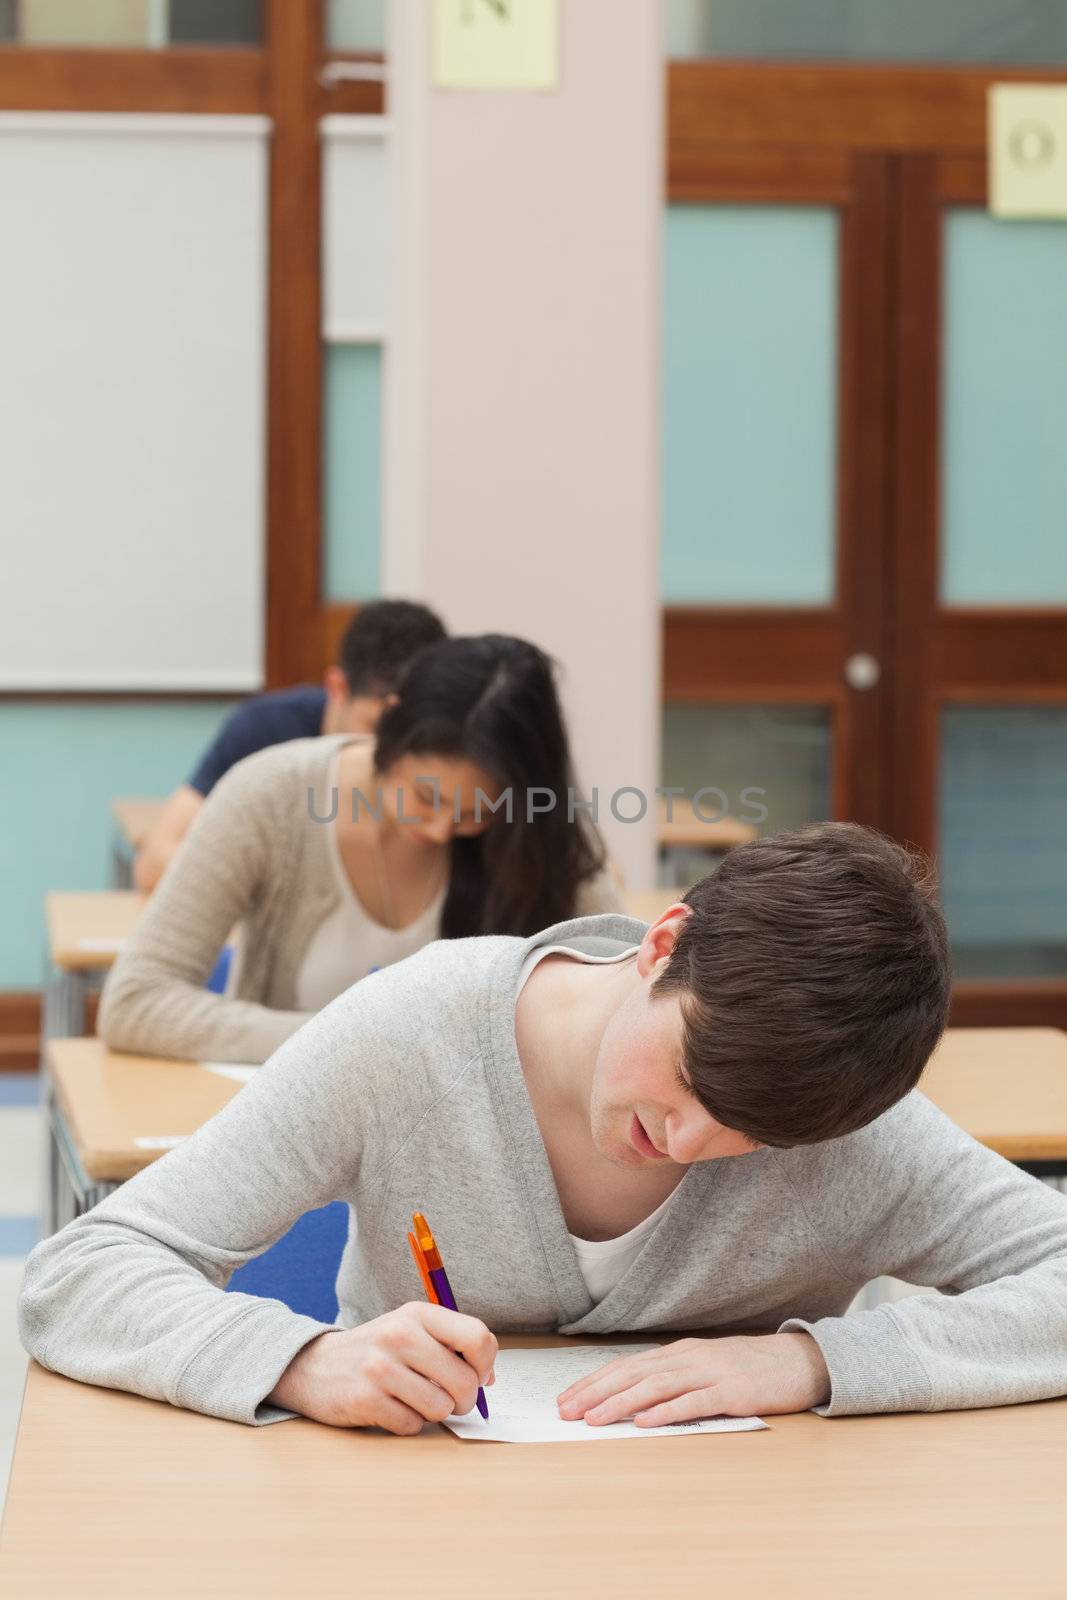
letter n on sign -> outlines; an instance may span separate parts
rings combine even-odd
[[[433,83],[436,88],[498,90],[549,90],[557,87],[559,75],[558,46],[559,0],[433,0]]]

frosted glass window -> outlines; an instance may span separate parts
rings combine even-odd
[[[662,712],[661,786],[682,788],[689,801],[703,789],[713,790],[701,800],[704,815],[713,816],[724,808],[737,820],[754,824],[760,835],[829,818],[831,801],[831,726],[829,710],[820,706],[698,705],[667,703]],[[709,871],[707,852],[670,849],[670,860],[661,861],[661,880],[667,885],[692,882]],[[675,802],[675,816],[687,816],[684,799]]]
[[[939,62],[1004,62],[1045,64],[1067,61],[1067,9],[1060,0],[667,0],[667,37],[669,54],[675,57],[711,57]]]
[[[838,325],[838,217],[832,208],[693,205],[669,206],[666,219],[662,598],[674,604],[828,604],[834,595]]]
[[[263,36],[263,0],[16,0],[0,0],[0,38],[28,45],[68,47],[147,48],[179,44],[261,43]]]
[[[389,219],[389,189],[386,153],[386,121],[382,116],[336,115],[321,119],[320,128],[322,143],[322,298],[323,338],[329,342],[347,343],[380,340],[385,329],[388,273]]]
[[[381,399],[382,352],[379,345],[332,345],[324,349],[324,599],[329,602],[372,598],[380,593]]]
[[[168,11],[168,35],[171,43],[239,43],[257,44],[263,41],[263,0],[165,0]]]
[[[327,50],[382,52],[385,47],[385,22],[386,0],[327,0],[325,12],[325,42]]]
[[[151,42],[153,21],[151,0],[97,0],[87,5],[84,0],[19,0],[15,13],[15,39],[19,43],[47,46],[145,47]]]
[[[1067,707],[972,706],[947,708],[942,714],[939,837],[943,896],[958,976],[995,979],[1067,975]]]
[[[943,435],[942,598],[950,604],[997,605],[1067,603],[1067,222],[1022,222],[998,220],[976,211],[956,210],[945,222]]]

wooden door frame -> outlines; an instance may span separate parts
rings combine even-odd
[[[898,383],[900,397],[897,472],[898,523],[895,544],[898,641],[896,687],[893,832],[936,856],[938,849],[937,809],[941,710],[952,705],[1067,705],[1067,608],[944,606],[940,600],[940,529],[942,496],[943,228],[948,209],[987,206],[986,160],[983,153],[924,154],[902,160],[898,274],[901,311]],[[1067,1027],[1067,979],[965,980],[955,985],[952,1019],[955,1025],[1033,1024]]]
[[[831,789],[833,814],[885,827],[883,770],[887,735],[885,700],[892,673],[887,607],[890,465],[886,448],[890,419],[890,303],[891,225],[890,164],[884,155],[837,146],[802,148],[718,143],[719,129],[696,128],[691,101],[684,99],[671,113],[667,190],[670,203],[832,206],[840,216],[836,439],[837,445],[835,598],[825,607],[668,606],[664,609],[663,700],[674,703],[806,703],[828,708],[831,719]],[[868,654],[881,664],[881,682],[862,692],[846,685],[843,663],[854,653]],[[706,73],[672,66],[688,92]]]

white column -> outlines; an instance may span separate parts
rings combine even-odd
[[[431,3],[391,0],[388,97],[393,132],[391,292],[386,380],[383,570],[385,592],[419,596],[440,607],[454,632],[504,631],[530,638],[558,658],[580,782],[600,791],[602,829],[631,886],[651,883],[659,757],[660,617],[658,576],[660,341],[664,65],[660,0],[560,0],[560,82],[555,91],[439,90],[431,86]],[[646,822],[627,826],[612,817],[608,802],[623,786],[641,789],[651,800]]]

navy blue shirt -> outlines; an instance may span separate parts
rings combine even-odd
[[[188,785],[205,797],[231,767],[247,756],[266,747],[292,740],[321,734],[326,702],[325,690],[309,684],[254,697],[235,709],[227,717],[188,781]]]

